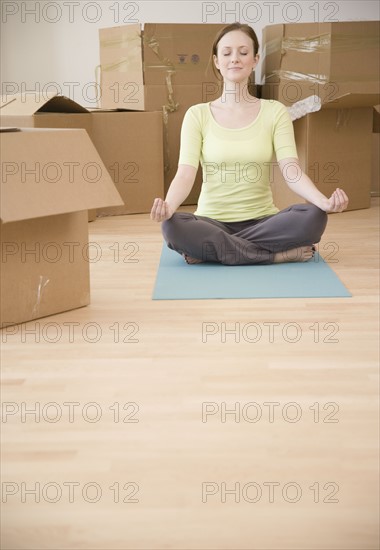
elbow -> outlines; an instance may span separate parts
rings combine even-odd
[[[280,169],[283,177],[286,182],[291,189],[299,183],[303,179],[304,174],[300,165],[298,159],[285,159],[279,162]]]

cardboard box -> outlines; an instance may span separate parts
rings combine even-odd
[[[145,86],[164,86],[170,95],[172,86],[214,83],[218,81],[212,69],[211,48],[216,35],[225,24],[177,24],[145,23],[143,28],[139,23],[101,29],[99,31],[101,82],[101,107],[140,110],[152,110],[151,95],[148,97],[144,94]]]
[[[306,173],[324,195],[329,197],[337,187],[344,189],[349,198],[348,211],[370,207],[372,129],[373,115],[371,107],[357,107],[337,109],[333,108],[336,102],[332,103],[327,102],[322,104],[321,109],[317,112],[309,113],[293,122],[298,155],[302,170]],[[275,167],[272,188],[276,205],[281,209],[297,202],[303,202],[300,198],[289,190],[278,167]],[[343,106],[354,100],[349,94],[341,98]],[[263,96],[267,96],[265,84],[262,88]]]
[[[372,137],[370,124],[373,105],[379,103],[380,82],[379,35],[379,21],[352,21],[335,23],[304,23],[267,26],[263,32],[263,45],[264,55],[262,70],[265,83],[262,87],[262,98],[275,99],[292,108],[296,103],[312,96],[319,96],[323,108],[318,112],[306,114],[294,122],[295,135],[302,168],[325,195],[329,196],[336,187],[343,187],[350,199],[348,210],[370,207]],[[276,167],[273,185],[278,202],[284,207],[293,200],[281,186],[282,176]]]
[[[373,117],[373,123],[372,146],[372,170],[371,193],[372,196],[380,196],[380,105],[374,106]]]
[[[121,204],[122,200],[90,139],[84,130],[22,129],[14,132],[0,132],[1,148],[1,251],[1,297],[0,326],[4,327],[84,306],[90,303],[89,260],[91,255],[88,243],[88,209]]]
[[[143,213],[150,212],[155,197],[162,196],[164,191],[163,148],[163,127],[162,112],[128,112],[89,110],[62,96],[52,95],[19,95],[3,97],[0,113],[1,125],[10,126],[45,128],[84,128],[89,135],[112,178],[125,204],[116,208],[101,208],[99,215]]]
[[[97,210],[97,215],[115,215],[139,213],[150,213],[155,198],[164,195],[163,134],[163,124],[162,111],[152,112],[101,112],[93,114],[93,128],[90,135],[124,202],[124,206],[113,208],[102,208]]]
[[[347,93],[358,94],[367,102],[359,106],[370,106],[378,103],[380,62],[379,53],[379,21],[350,21],[348,22],[320,23],[301,23],[270,25],[264,28],[262,42],[263,50],[262,75],[266,85],[274,85],[269,98],[277,99],[286,105],[290,105],[304,98],[315,94],[328,102]]]

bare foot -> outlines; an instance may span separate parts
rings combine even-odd
[[[186,263],[190,264],[194,264],[203,263],[203,261],[201,260],[196,259],[189,256],[185,254],[183,254],[184,260],[185,258]]]
[[[281,252],[275,254],[274,259],[274,263],[299,262],[304,262],[308,261],[313,258],[315,251],[315,246],[304,246]]]

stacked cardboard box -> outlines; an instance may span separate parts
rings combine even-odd
[[[98,214],[126,214],[150,212],[154,198],[163,194],[163,131],[162,112],[98,112],[84,108],[68,98],[52,94],[51,96],[33,95],[16,95],[3,98],[0,114],[1,124],[7,126],[46,128],[82,128],[87,131],[110,174],[125,204],[117,207],[97,209]],[[94,217],[93,210],[90,214],[90,219]]]
[[[20,131],[0,131],[1,163],[1,294],[0,327],[4,327],[84,306],[90,303],[89,263],[91,252],[88,241],[87,209],[103,206],[118,206],[122,201],[100,157],[85,130],[24,129]]]
[[[262,88],[262,97],[266,99],[276,99],[289,106],[315,95],[321,99],[321,109],[317,112],[310,112],[294,122],[297,147],[302,169],[328,197],[337,186],[343,188],[350,197],[349,210],[370,207],[372,132],[372,106],[379,103],[379,21],[364,22],[318,23],[272,25],[265,28],[263,34],[263,44],[265,55],[263,62],[263,73],[266,81]],[[285,207],[295,198],[281,194],[281,187],[286,185],[277,169],[273,184],[280,208]]]
[[[351,22],[321,23],[304,23],[269,25],[263,29],[263,54],[262,71],[267,91],[272,99],[277,99],[286,105],[290,105],[309,96],[318,95],[324,103],[347,95],[356,96],[355,103],[359,106],[371,106],[377,103],[376,99],[379,93],[379,59],[380,21],[352,21]],[[349,98],[347,107],[352,107],[353,102]],[[344,107],[341,101],[339,107]]]
[[[217,78],[212,68],[211,49],[215,36],[225,24],[160,24],[146,23],[142,31],[141,24],[132,24],[100,30],[100,51],[102,96],[101,106],[105,108],[126,108],[145,111],[162,110],[164,121],[165,193],[177,171],[180,143],[180,130],[185,112],[191,105],[216,99],[221,93],[221,80]],[[195,204],[198,200],[202,179],[201,169],[199,169],[193,189],[184,204]]]
[[[175,108],[177,96],[172,87],[197,85],[206,90],[212,90],[214,85],[218,83],[212,68],[211,55],[211,45],[218,31],[226,25],[220,24],[167,24],[145,23],[144,28],[139,24],[131,24],[99,30],[102,96],[101,94],[101,106],[105,108],[120,108],[138,110],[155,110],[155,99],[150,87],[163,86],[167,94],[163,105]]]

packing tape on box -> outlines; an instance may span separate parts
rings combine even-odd
[[[306,38],[291,37],[283,38],[282,41],[281,48],[284,53],[287,51],[294,51],[306,53],[323,52],[331,51],[331,35],[327,33],[323,34]]]
[[[130,47],[131,43],[135,40],[140,42],[140,34],[133,35],[130,33],[121,33],[117,38],[107,39],[100,39],[100,46],[106,48],[113,48],[120,47],[125,48]]]
[[[172,74],[169,70],[166,76],[166,85],[168,102],[162,106],[163,115],[164,137],[164,170],[165,172],[169,171],[170,167],[169,141],[168,128],[169,117],[169,113],[174,112],[178,109],[179,105],[175,100],[174,95],[171,79]]]
[[[151,49],[158,58],[161,64],[159,65],[153,65],[144,63],[144,69],[155,69],[166,70],[165,80],[167,97],[167,102],[162,106],[163,118],[164,140],[164,171],[168,172],[170,168],[169,136],[168,123],[169,125],[169,113],[176,112],[180,104],[175,100],[172,82],[173,75],[176,74],[175,66],[171,60],[163,55],[160,50],[160,46],[156,36],[154,34],[148,35],[144,30],[143,37],[144,44]]]
[[[336,120],[335,129],[338,130],[342,127],[347,125],[349,122],[351,118],[351,109],[336,109]]]
[[[160,50],[160,45],[158,39],[154,34],[148,35],[144,29],[143,36],[143,43],[152,50],[160,62],[160,65],[155,65],[144,63],[144,69],[153,69],[166,70],[165,80],[167,96],[167,103],[162,106],[163,116],[164,138],[164,171],[168,172],[170,168],[169,136],[168,130],[169,114],[178,110],[179,104],[175,99],[172,81],[172,78],[176,71],[174,63],[168,58],[163,55]]]
[[[265,82],[270,84],[273,83],[277,83],[281,79],[293,81],[306,81],[314,83],[323,85],[327,84],[331,82],[327,75],[323,74],[302,73],[291,71],[283,70],[275,70],[273,71],[265,77]],[[350,82],[378,82],[378,75],[373,74],[371,79],[367,75],[365,80],[360,76],[355,78],[351,75],[347,78],[339,78],[339,83]],[[275,79],[271,83],[270,79]]]
[[[101,70],[104,72],[127,72],[136,66],[139,67],[141,60],[141,37],[140,33],[121,33],[117,38],[107,39],[100,39],[100,48],[125,48],[127,51],[125,56],[118,56],[118,60],[114,62],[101,64]]]
[[[266,42],[263,47],[263,58],[274,53],[281,52],[281,55],[285,55],[287,51],[291,50],[305,53],[320,52],[327,52],[331,47],[331,35],[327,33],[306,38],[304,37],[299,38],[297,37],[277,37]]]
[[[267,41],[263,48],[263,57],[280,51],[283,56],[288,51],[293,51],[305,53],[325,53],[329,51],[333,53],[359,50],[373,48],[379,48],[380,42],[380,38],[379,34],[368,35],[352,34],[338,34],[331,37],[330,33],[323,34],[307,37],[277,37],[271,40]]]
[[[32,316],[35,317],[39,315],[39,312],[41,301],[43,297],[45,288],[51,280],[45,276],[41,275],[39,277],[39,282],[36,290],[36,294],[37,294],[35,303],[33,307]]]
[[[276,77],[275,83],[280,78],[293,81],[308,81],[314,83],[321,84],[325,84],[329,81],[327,75],[321,74],[302,73],[290,71],[282,70],[275,70],[266,77],[266,83],[270,78]]]
[[[157,57],[161,63],[161,65],[153,65],[144,63],[144,68],[155,69],[164,69],[169,70],[173,73],[175,73],[175,66],[173,62],[168,58],[163,55],[160,50],[160,46],[156,36],[154,34],[148,35],[145,30],[143,34],[143,39],[144,45],[148,46],[154,53]]]
[[[174,93],[172,83],[172,78],[176,71],[174,63],[168,58],[163,55],[160,50],[160,46],[156,36],[154,34],[148,35],[145,30],[143,33],[143,43],[152,50],[159,60],[161,64],[157,65],[148,64],[144,62],[144,69],[155,69],[166,70],[166,74],[165,79],[168,101],[163,107],[166,113],[173,112],[177,110],[179,106],[174,97]]]
[[[119,60],[119,61],[102,65],[102,71],[105,72],[128,72],[132,70],[136,65],[136,61],[132,60],[128,57],[124,57]]]

